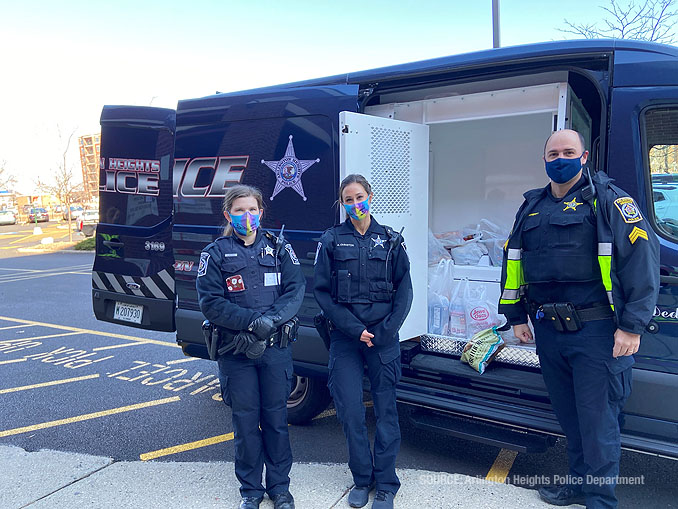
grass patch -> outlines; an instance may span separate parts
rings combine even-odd
[[[90,251],[95,249],[95,237],[90,237],[77,243],[73,248],[73,249],[78,250],[90,250]]]

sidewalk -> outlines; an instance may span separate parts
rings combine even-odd
[[[36,508],[157,508],[170,509],[237,508],[240,500],[232,462],[199,463],[157,462],[115,462],[110,458],[45,450],[30,452],[11,446],[0,446],[0,469],[3,487],[0,502],[1,509]],[[515,509],[552,507],[540,501],[536,491],[461,475],[408,469],[398,469],[402,486],[395,500],[395,508],[472,508],[476,509],[489,508]],[[348,508],[347,495],[353,483],[347,465],[294,463],[291,474],[291,489],[298,509]],[[272,509],[273,503],[266,497],[260,508]]]

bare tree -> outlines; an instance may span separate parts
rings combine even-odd
[[[677,0],[621,0],[609,0],[609,6],[599,6],[605,11],[606,16],[601,23],[577,23],[564,19],[567,28],[559,29],[563,32],[579,35],[588,38],[612,38],[641,40],[670,44],[676,43],[676,20],[678,13]]]
[[[67,138],[60,162],[57,165],[57,169],[51,171],[51,177],[49,182],[45,183],[38,181],[37,186],[41,191],[56,197],[59,201],[59,203],[66,206],[68,221],[69,241],[72,241],[72,227],[71,206],[82,191],[82,183],[74,182],[74,177],[72,167],[67,164],[67,155],[73,137],[75,133],[75,129],[73,129]],[[64,145],[64,138],[59,128],[58,133],[61,145]]]
[[[0,190],[8,190],[12,187],[17,183],[16,178],[7,168],[7,164],[4,160],[0,162]]]

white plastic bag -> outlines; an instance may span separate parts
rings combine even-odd
[[[481,233],[482,243],[488,251],[491,262],[493,266],[501,266],[503,258],[503,247],[509,235],[509,231],[507,228],[501,227],[485,219],[481,219],[477,228]]]
[[[455,264],[460,265],[478,265],[479,260],[483,255],[488,254],[487,248],[481,243],[473,241],[469,241],[464,245],[455,248],[450,251]]]
[[[448,325],[450,288],[450,282],[453,276],[453,262],[448,259],[444,259],[439,262],[437,266],[430,274],[428,293],[428,332],[432,334],[447,335]]]
[[[481,331],[501,324],[497,311],[497,304],[488,300],[486,296],[486,291],[483,284],[468,282],[465,287],[464,292],[464,302],[466,325],[466,337],[470,339],[474,335]]]
[[[451,257],[448,251],[432,232],[429,228],[428,241],[428,261],[429,267],[438,263],[442,260],[449,260]]]
[[[449,305],[449,312],[448,335],[455,337],[466,338],[466,322],[464,302],[464,288],[467,283],[467,279],[456,280],[453,292],[450,298]]]

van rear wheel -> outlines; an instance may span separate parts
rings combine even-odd
[[[297,425],[309,423],[313,418],[323,412],[332,400],[324,379],[312,377],[302,377],[295,374],[294,377],[292,392],[287,402],[288,416],[288,423]]]

